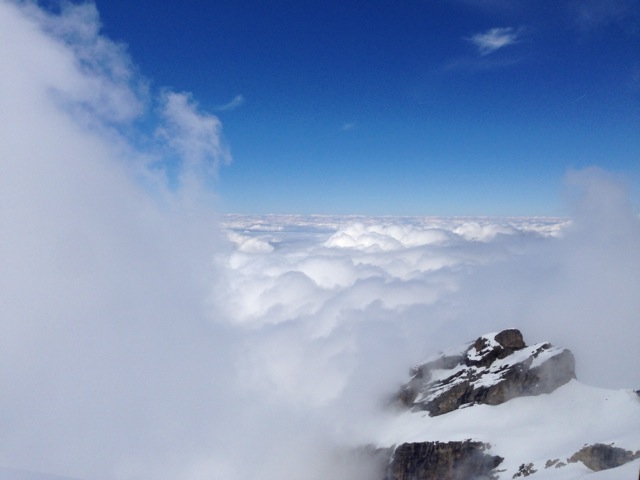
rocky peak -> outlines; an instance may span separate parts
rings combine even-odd
[[[431,416],[444,414],[462,407],[477,404],[499,405],[515,397],[549,393],[575,378],[575,364],[573,355],[568,349],[555,347],[548,343],[543,343],[527,346],[520,331],[516,329],[510,329],[499,332],[484,335],[453,353],[442,354],[413,369],[411,380],[403,386],[398,395],[400,403],[412,409],[428,411]]]
[[[484,335],[478,338],[466,352],[464,359],[467,366],[475,366],[486,367],[492,364],[496,360],[505,358],[513,353],[526,347],[524,340],[520,331],[516,329],[510,329],[494,334]]]

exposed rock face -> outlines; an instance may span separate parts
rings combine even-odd
[[[491,473],[504,459],[484,453],[488,446],[480,442],[468,440],[461,442],[431,442],[405,443],[396,448],[383,480],[467,480],[471,479],[480,480],[492,478]]]
[[[573,355],[568,349],[554,347],[548,343],[541,343],[531,346],[526,345],[520,331],[515,329],[510,329],[497,333],[484,335],[455,354],[444,354],[414,369],[412,379],[403,387],[398,396],[399,402],[410,408],[427,411],[433,416],[444,414],[466,405],[479,404],[499,405],[514,397],[535,395],[549,393],[575,378],[575,363]]]
[[[512,478],[525,477],[535,474],[537,471],[534,467],[533,463],[529,463],[527,464],[521,464],[518,470],[519,471],[515,473]]]
[[[588,468],[594,471],[604,470],[617,467],[634,460],[640,457],[640,451],[634,452],[613,446],[597,443],[599,444],[589,445],[584,447],[569,458],[567,462],[574,463],[580,461]]]

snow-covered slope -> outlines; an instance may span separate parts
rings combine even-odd
[[[603,444],[623,449],[640,456],[640,396],[632,390],[608,390],[585,385],[574,379],[548,393],[516,397],[497,405],[468,404],[447,413],[433,416],[426,410],[419,409],[420,399],[429,392],[420,392],[413,407],[390,414],[377,439],[377,447],[388,448],[405,443],[435,441],[442,442],[472,440],[490,444],[487,453],[505,458],[493,473],[500,479],[511,479],[524,469],[534,479],[612,479],[637,479],[640,460],[636,460],[619,467],[595,472],[579,461],[569,462],[570,457],[587,445]],[[507,363],[515,364],[515,358],[522,359],[528,351],[535,351],[534,347],[522,348],[483,368],[488,383],[496,383],[496,368]],[[437,390],[443,388],[444,369],[433,371],[438,382],[426,382]],[[461,363],[448,370],[453,373],[453,383],[460,381]],[[558,353],[558,349],[551,348],[546,351],[551,356]],[[475,376],[474,382],[483,382],[482,376]]]
[[[588,478],[609,478],[597,476],[581,463],[569,464],[560,468],[545,468],[547,461],[558,459],[564,463],[586,444],[604,443],[634,451],[640,450],[640,397],[631,390],[614,391],[590,387],[573,380],[550,394],[516,398],[497,406],[476,405],[433,417],[426,412],[405,411],[389,418],[378,439],[378,447],[389,447],[403,443],[430,441],[457,441],[472,439],[491,444],[490,452],[505,458],[497,470],[505,470],[499,474],[499,478],[512,478],[521,464],[533,463],[536,470],[535,478],[563,479],[578,478],[582,475],[594,474]]]

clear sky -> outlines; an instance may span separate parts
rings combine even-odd
[[[96,0],[106,36],[126,43],[134,62],[155,87],[191,92],[201,108],[219,116],[234,162],[221,170],[216,188],[221,211],[244,213],[324,213],[462,215],[563,215],[560,194],[566,170],[595,165],[624,175],[635,192],[640,182],[640,2],[633,0],[488,0],[256,1]]]

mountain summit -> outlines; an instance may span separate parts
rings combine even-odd
[[[431,358],[412,369],[409,381],[402,386],[396,397],[397,412],[391,416],[378,439],[377,447],[388,456],[383,480],[453,480],[512,479],[531,476],[535,479],[591,479],[595,480],[637,478],[640,465],[640,396],[633,390],[607,390],[584,385],[576,380],[574,357],[570,350],[542,342],[528,346],[519,330],[510,329],[484,335],[474,341]]]
[[[412,379],[404,386],[398,397],[403,404],[415,410],[426,410],[433,416],[447,413],[462,407],[477,404],[498,405],[516,397],[549,393],[575,378],[575,361],[572,353],[567,349],[554,347],[548,343],[541,343],[527,347],[520,331],[516,329],[509,329],[496,333],[483,335],[460,352],[443,354],[415,368]]]

